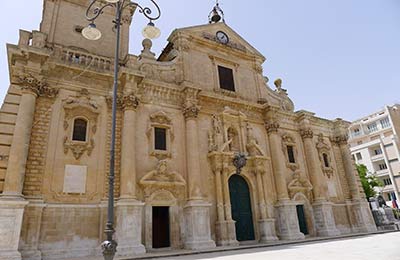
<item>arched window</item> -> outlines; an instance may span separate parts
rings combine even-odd
[[[329,162],[328,155],[325,153],[323,153],[322,156],[323,156],[324,166],[326,167],[330,167]]]
[[[86,141],[87,129],[87,124],[88,124],[87,120],[80,118],[78,118],[74,120],[73,131],[72,140],[75,141],[81,141],[85,142]]]

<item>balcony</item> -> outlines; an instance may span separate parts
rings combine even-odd
[[[371,156],[371,161],[374,162],[384,160],[384,155],[382,154],[377,154],[379,155],[375,155]]]
[[[376,175],[379,177],[383,177],[384,176],[389,175],[389,170],[387,169],[382,169],[384,170],[380,170],[376,171]]]

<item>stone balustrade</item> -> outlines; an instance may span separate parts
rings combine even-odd
[[[61,51],[61,57],[59,57],[63,63],[70,65],[74,65],[78,66],[85,67],[99,71],[109,71],[113,70],[113,60],[109,58],[94,55],[80,51],[70,50],[72,49],[63,48]]]

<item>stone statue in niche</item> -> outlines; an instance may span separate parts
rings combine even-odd
[[[256,138],[253,131],[252,127],[248,124],[247,127],[247,143],[246,147],[248,152],[250,156],[264,156],[265,154],[260,147]]]
[[[239,137],[237,132],[234,128],[230,127],[227,132],[228,143],[229,151],[232,152],[239,152],[240,150]]]
[[[300,171],[298,170],[293,173],[293,178],[289,184],[288,183],[288,187],[290,198],[293,198],[298,192],[303,193],[306,197],[310,199],[311,198],[311,194],[312,186],[310,182],[305,178],[300,175]]]
[[[223,145],[223,132],[221,122],[218,116],[214,115],[212,117],[212,129],[209,131],[208,136],[209,151],[211,152],[214,151],[220,151],[223,149],[221,149]]]

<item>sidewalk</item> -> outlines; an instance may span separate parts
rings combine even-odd
[[[342,235],[334,237],[320,237],[306,238],[305,240],[293,241],[286,241],[282,240],[274,242],[261,244],[257,243],[245,245],[224,247],[217,247],[212,249],[200,250],[183,250],[185,249],[177,250],[167,250],[160,252],[149,252],[144,255],[140,255],[131,257],[127,257],[115,258],[117,260],[130,260],[159,259],[163,258],[172,257],[203,254],[230,251],[235,251],[247,249],[264,248],[298,244],[305,244],[313,242],[330,241],[335,240],[339,240],[349,238],[354,238],[387,233],[400,232],[398,231],[379,231],[372,233],[362,233],[356,234]],[[103,260],[103,257],[93,257],[89,258],[85,257],[86,258],[80,258],[66,259],[69,260]]]

